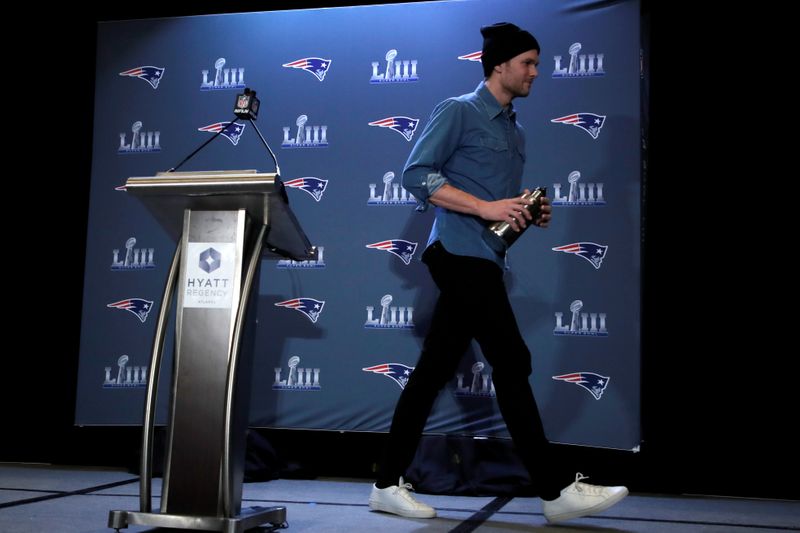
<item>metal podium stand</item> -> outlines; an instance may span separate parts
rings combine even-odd
[[[260,174],[255,171],[232,171],[224,172],[172,172],[146,178],[128,178],[125,189],[139,198],[178,243],[168,274],[155,333],[144,413],[140,481],[140,511],[109,511],[109,527],[119,529],[137,525],[238,533],[265,523],[282,524],[286,519],[286,507],[256,508],[242,511],[241,504],[245,439],[249,410],[249,385],[247,375],[237,384],[237,370],[249,366],[249,351],[239,352],[247,315],[255,319],[249,296],[264,252],[299,260],[315,259],[316,254],[287,203],[286,193],[276,173]],[[176,280],[178,284],[174,365],[160,513],[151,510],[152,462],[156,399],[166,328]]]

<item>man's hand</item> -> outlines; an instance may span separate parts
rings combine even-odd
[[[501,221],[508,222],[511,227],[514,231],[518,232],[525,228],[532,217],[525,206],[531,204],[531,200],[516,197],[494,201],[485,201],[480,204],[478,213],[481,218],[490,221]]]
[[[539,213],[536,220],[534,221],[534,225],[544,228],[547,228],[552,217],[551,215],[552,213],[551,200],[545,196],[540,198],[541,205]]]
[[[449,185],[445,184],[430,197],[430,201],[435,205],[455,211],[475,215],[487,221],[504,221],[509,223],[513,230],[518,232],[525,228],[529,222],[541,227],[547,227],[551,218],[550,200],[545,197],[541,197],[542,205],[540,213],[535,221],[531,221],[531,216],[525,206],[531,204],[533,200],[517,197],[493,201],[485,201]],[[529,193],[528,188],[523,193]]]
[[[507,221],[513,230],[519,232],[527,226],[532,217],[525,206],[532,204],[534,200],[516,197],[490,202],[483,202],[479,210],[479,216],[485,220],[494,221]],[[552,211],[550,199],[544,197],[540,197],[541,207],[538,215],[536,219],[531,222],[535,225],[543,228],[547,228],[551,219]],[[524,194],[530,193],[528,189],[525,189]]]

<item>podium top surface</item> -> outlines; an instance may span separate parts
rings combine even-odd
[[[176,172],[160,173],[152,177],[130,177],[126,182],[126,191],[140,199],[153,215],[174,239],[179,239],[183,228],[183,214],[185,210],[212,210],[225,211],[243,209],[258,223],[270,226],[266,239],[266,251],[271,251],[280,256],[300,260],[313,258],[316,252],[303,231],[289,205],[285,189],[277,173],[258,173],[254,170],[230,171]]]
[[[136,195],[173,195],[186,196],[228,194],[268,194],[276,191],[276,173],[258,173],[252,169],[242,171],[220,171],[159,173],[153,177],[131,177],[126,182],[126,190],[130,193]]]

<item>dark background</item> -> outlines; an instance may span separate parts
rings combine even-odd
[[[775,155],[758,156],[760,135],[745,111],[762,100],[746,87],[752,83],[753,68],[745,57],[753,43],[734,30],[716,40],[714,15],[642,3],[645,25],[650,27],[648,168],[645,183],[643,269],[643,442],[641,454],[582,449],[563,449],[571,459],[599,464],[600,474],[628,484],[632,491],[799,498],[789,473],[796,470],[798,447],[789,433],[799,424],[792,345],[780,339],[792,330],[791,301],[784,301],[796,276],[784,272],[785,253],[773,243],[781,214],[760,199],[759,183]],[[5,37],[6,65],[3,88],[6,125],[3,180],[11,242],[4,248],[6,327],[3,373],[3,437],[0,441],[0,460],[136,468],[141,429],[122,427],[75,427],[73,423],[91,159],[96,21],[368,4],[373,2],[293,1],[227,2],[212,6],[201,3],[176,7],[145,0],[134,5],[95,7],[79,14],[65,7],[10,20],[24,36]],[[382,434],[263,430],[283,463],[300,464],[310,475],[369,476],[384,439]]]

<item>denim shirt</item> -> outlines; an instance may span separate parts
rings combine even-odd
[[[429,206],[429,198],[446,183],[486,201],[492,201],[512,197],[520,194],[521,180],[525,159],[524,134],[520,125],[516,123],[513,107],[504,108],[497,101],[482,81],[474,92],[445,100],[437,105],[410,155],[403,172],[403,185],[418,201],[417,211],[425,211]],[[505,258],[494,251],[484,241],[482,235],[488,222],[477,217],[436,206],[434,222],[427,245],[439,240],[450,253],[489,259],[504,268]]]

